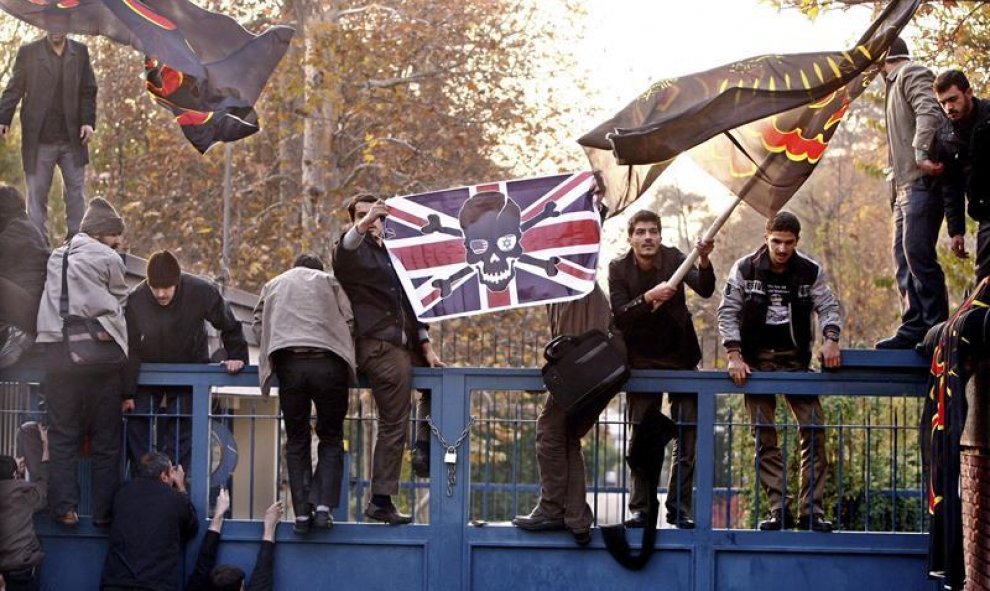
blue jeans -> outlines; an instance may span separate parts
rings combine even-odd
[[[948,302],[944,275],[937,258],[936,245],[944,214],[943,204],[937,192],[932,190],[927,179],[923,177],[907,188],[898,188],[894,205],[894,219],[893,256],[896,267],[896,278],[901,299],[902,322],[897,331],[898,335],[911,341],[921,341],[929,328],[948,318]]]

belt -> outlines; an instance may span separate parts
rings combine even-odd
[[[283,350],[285,353],[297,358],[328,358],[334,354],[330,351],[325,349],[305,347],[294,347]]]

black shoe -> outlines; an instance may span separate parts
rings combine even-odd
[[[313,522],[314,526],[323,529],[331,529],[334,523],[332,515],[327,511],[317,510],[315,514]]]
[[[537,506],[529,515],[521,515],[517,516],[512,519],[512,524],[521,529],[529,531],[546,531],[565,530],[564,522],[562,517],[554,518],[547,515]]]
[[[591,541],[591,536],[590,529],[581,529],[577,530],[571,530],[575,541],[579,546],[584,547],[589,545]]]
[[[679,517],[674,514],[668,513],[666,516],[666,522],[669,524],[674,526],[679,529],[695,529],[696,525],[694,521],[688,517],[682,514]]]
[[[79,518],[75,509],[72,509],[61,515],[53,515],[53,520],[62,525],[70,527],[75,527],[79,522]]]
[[[313,522],[313,518],[309,515],[296,517],[292,529],[294,533],[302,535],[308,534],[310,532]]]
[[[625,528],[644,528],[646,525],[646,514],[643,512],[634,512],[632,516],[624,521]]]
[[[919,341],[905,337],[899,334],[895,334],[895,335],[879,341],[875,344],[875,348],[879,350],[892,350],[913,349],[917,345]]]
[[[421,445],[417,443],[412,452],[411,466],[414,474],[420,478],[430,478],[430,451],[429,444]]]
[[[810,517],[806,515],[799,518],[797,528],[803,530],[812,530],[818,532],[828,533],[833,531],[833,524],[829,521],[825,520],[821,514],[816,514]]]
[[[412,516],[400,513],[395,506],[391,503],[385,506],[378,506],[369,500],[364,512],[365,516],[371,519],[387,523],[391,525],[400,525],[412,523]]]
[[[778,531],[784,529],[794,529],[796,524],[790,513],[782,510],[773,510],[770,519],[759,522],[758,529],[762,531]]]

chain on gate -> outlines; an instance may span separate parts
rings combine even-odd
[[[448,442],[433,422],[431,417],[427,417],[427,422],[432,433],[443,447],[445,451],[443,459],[444,463],[447,467],[447,478],[446,497],[453,497],[453,488],[456,484],[457,451],[466,439],[475,421],[475,417],[471,416],[465,427],[452,445]]]

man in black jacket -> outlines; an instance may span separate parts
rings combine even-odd
[[[609,282],[610,300],[616,326],[622,331],[628,351],[630,367],[642,369],[696,369],[702,355],[691,317],[686,305],[684,282],[702,297],[709,298],[715,291],[715,275],[709,256],[714,248],[714,242],[699,242],[700,262],[689,271],[681,283],[671,287],[667,282],[686,258],[680,250],[661,245],[660,218],[651,211],[638,211],[629,219],[627,231],[630,250],[609,264]],[[697,404],[696,395],[687,393],[668,393],[672,416],[678,423],[666,503],[666,522],[688,530],[694,527],[691,512],[695,455]],[[644,527],[650,494],[655,494],[634,471],[628,508],[633,515],[625,524],[630,527]],[[629,419],[636,427],[648,413],[659,413],[661,396],[656,393],[628,392],[627,397]]]
[[[334,251],[333,268],[351,303],[354,318],[358,368],[368,376],[377,408],[379,425],[372,470],[371,498],[364,511],[368,518],[393,524],[411,523],[411,517],[398,512],[391,499],[398,491],[398,483],[409,415],[413,366],[444,367],[432,347],[425,324],[418,321],[405,294],[383,243],[383,219],[389,214],[386,204],[373,195],[362,194],[351,199],[347,209],[353,225],[344,235]],[[421,423],[417,430],[417,453],[428,458],[430,430],[426,424]],[[418,410],[421,419],[428,415],[429,398],[424,392]]]
[[[43,236],[28,219],[23,198],[15,188],[8,186],[0,186],[0,331],[0,348],[5,352],[0,361],[0,367],[12,364],[20,354],[33,343],[38,309],[46,278],[47,261],[50,253]],[[15,350],[11,338],[20,341]]]
[[[934,84],[936,97],[947,118],[937,133],[936,156],[945,167],[942,186],[945,199],[946,215],[952,250],[960,258],[969,258],[964,241],[965,230],[964,209],[968,209],[969,215],[979,223],[977,239],[976,268],[977,281],[990,274],[990,170],[987,166],[990,161],[990,103],[975,97],[965,74],[958,70],[947,70],[936,77]],[[968,208],[964,207],[968,197]]]
[[[179,563],[183,545],[195,536],[198,526],[196,512],[186,493],[183,466],[173,466],[168,457],[158,452],[149,452],[141,458],[136,478],[123,485],[114,496],[112,525],[110,530],[109,545],[101,580],[101,590],[106,591],[121,591],[125,589],[142,589],[152,591],[173,591],[181,587]]]
[[[223,363],[229,373],[239,373],[248,361],[248,349],[241,326],[217,288],[204,280],[181,272],[178,260],[167,250],[152,254],[147,263],[147,278],[131,292],[128,298],[126,313],[129,349],[124,385],[129,410],[135,413],[128,418],[128,456],[134,461],[152,448],[162,451],[182,465],[188,465],[190,456],[191,430],[191,397],[186,387],[137,387],[141,363],[210,363],[205,321],[220,331],[227,358]],[[152,442],[152,415],[159,413],[164,400],[164,420],[158,420],[157,439]]]
[[[237,566],[226,564],[216,565],[218,548],[226,512],[230,505],[229,493],[222,487],[218,494],[214,508],[214,515],[201,544],[200,550],[194,570],[186,584],[185,591],[272,591],[274,587],[274,554],[276,529],[283,513],[283,504],[278,500],[267,509],[263,519],[263,531],[262,540],[251,576],[246,585],[244,571]]]
[[[48,240],[47,204],[55,167],[59,166],[64,184],[63,192],[69,236],[78,231],[85,209],[84,189],[85,167],[89,160],[87,145],[93,136],[96,119],[97,83],[86,45],[67,38],[65,33],[69,18],[52,10],[46,24],[48,31],[45,37],[25,45],[18,50],[10,79],[0,99],[0,139],[4,139],[10,127],[17,104],[22,101],[20,115],[22,142],[22,162],[28,189],[28,214],[31,221]]]

